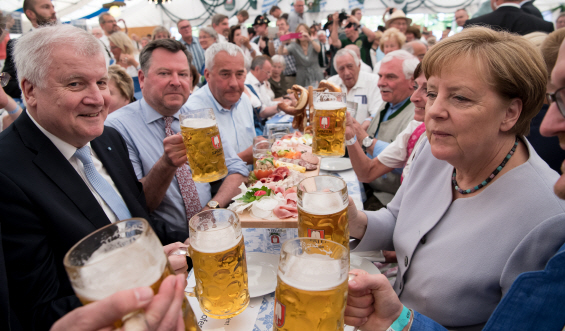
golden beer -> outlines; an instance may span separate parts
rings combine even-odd
[[[219,252],[201,252],[193,245],[191,251],[191,257],[193,261],[196,284],[196,291],[202,311],[207,315],[213,318],[227,318],[235,316],[246,308],[249,303],[248,280],[244,242],[242,237],[236,246]]]
[[[284,243],[281,252],[281,257],[278,270],[273,322],[273,331],[292,331],[297,330],[320,331],[344,331],[344,312],[347,300],[348,286],[349,255],[344,246],[325,240],[317,240],[305,238],[298,238]]]
[[[219,130],[215,119],[211,118],[188,118],[181,114],[181,131],[187,152],[188,161],[192,172],[192,177],[195,182],[208,183],[224,178],[228,174]]]
[[[345,155],[345,144],[346,112],[347,110],[344,93],[315,92],[314,111],[313,123],[312,124],[314,135],[312,145],[312,153],[322,157],[341,157]]]
[[[192,258],[196,283],[193,294],[197,297],[202,311],[211,318],[223,319],[235,316],[242,312],[248,306],[250,299],[248,288],[248,277],[244,241],[239,220],[236,214],[226,209],[214,209],[201,212],[192,217],[189,222],[190,238],[189,254]]]
[[[347,187],[344,181],[338,177],[330,176],[317,176],[307,178],[299,183],[297,192],[298,198],[297,204],[298,210],[298,236],[316,239],[327,239],[338,243],[348,248],[350,234],[348,220],[348,198]]]
[[[101,300],[119,291],[145,286],[150,286],[157,295],[161,284],[167,276],[174,274],[169,264],[161,243],[147,222],[142,219],[129,219],[106,226],[86,237],[69,250],[64,260],[65,267],[76,295],[84,305]],[[186,298],[184,298],[182,308],[186,331],[199,331],[195,316]],[[121,327],[123,321],[116,321],[113,326]],[[133,313],[123,318],[126,320],[137,313]]]

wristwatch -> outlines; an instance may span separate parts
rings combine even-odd
[[[219,207],[219,203],[217,201],[211,200],[207,203],[207,206],[211,209],[215,209]]]
[[[348,140],[345,140],[345,144],[348,146],[350,146],[356,143],[357,141],[357,139],[356,134],[354,137]]]
[[[362,147],[364,152],[366,152],[366,149],[371,146],[373,142],[373,137],[372,139],[369,135],[362,140]]]

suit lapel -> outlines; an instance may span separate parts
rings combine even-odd
[[[36,166],[48,176],[55,185],[66,194],[69,199],[97,229],[111,223],[102,208],[80,176],[68,161],[48,138],[39,130],[29,117],[25,111],[14,124],[19,132],[24,145],[37,153],[33,161]]]

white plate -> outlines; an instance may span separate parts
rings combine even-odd
[[[265,295],[275,291],[277,283],[277,271],[279,260],[279,255],[255,252],[250,252],[246,254],[248,274],[248,279],[249,293],[252,298]]]
[[[320,168],[321,170],[332,171],[340,171],[347,170],[352,168],[352,166],[351,162],[349,158],[322,158]]]

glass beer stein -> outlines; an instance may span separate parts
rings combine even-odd
[[[304,178],[297,186],[298,228],[298,236],[320,239],[326,239],[334,241],[348,248],[349,244],[348,205],[348,196],[347,185],[341,178],[329,175]]]
[[[188,113],[180,114],[179,120],[184,143],[187,151],[188,162],[192,172],[192,177],[195,182],[205,183],[215,181],[223,178],[229,173],[226,164],[220,135],[214,114],[212,109],[201,109],[199,110],[192,110]]]
[[[312,124],[314,135],[312,145],[312,153],[322,157],[341,157],[345,155],[345,140],[346,118],[347,105],[346,102],[346,93],[340,92],[318,92],[314,91],[313,99],[314,115]]]
[[[171,269],[161,243],[151,227],[146,220],[139,218],[133,218],[108,225],[94,232],[81,240],[68,251],[64,259],[64,265],[75,293],[84,305],[103,299],[119,291],[145,286],[150,286],[156,295],[162,282],[168,275],[175,274]],[[187,299],[185,297],[182,307],[186,331],[199,331],[194,314]],[[117,321],[113,326],[118,327],[122,326],[122,321]],[[125,321],[134,314],[130,314],[122,319]]]
[[[275,301],[273,327],[273,331],[294,331],[298,330],[319,331],[344,331],[344,312],[346,304],[348,289],[349,251],[344,246],[329,240],[305,238],[297,238],[285,242],[282,246],[277,275],[277,285],[275,293]]]
[[[250,299],[248,288],[248,277],[244,241],[238,216],[230,210],[224,209],[214,209],[201,212],[192,217],[189,222],[190,242],[188,249],[188,254],[192,259],[196,283],[192,295],[197,297],[202,311],[211,318],[223,319],[235,316],[245,310],[249,303]]]

